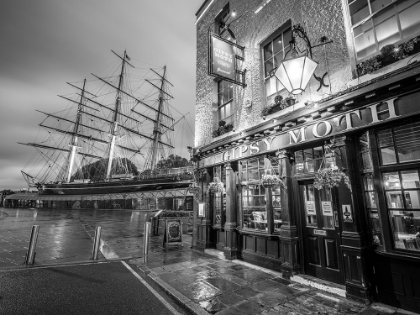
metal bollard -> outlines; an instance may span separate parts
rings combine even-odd
[[[39,225],[34,225],[32,228],[29,242],[29,246],[28,251],[25,258],[25,262],[23,262],[27,265],[31,265],[34,264],[36,252],[35,253],[37,239],[39,231]]]
[[[144,240],[144,247],[143,251],[145,263],[146,261],[147,263],[147,259],[149,251],[150,236],[151,226],[151,222],[145,222]]]
[[[92,254],[92,260],[97,260],[98,258],[99,249],[101,236],[101,227],[99,226],[97,226],[95,230],[95,234],[93,247]]]

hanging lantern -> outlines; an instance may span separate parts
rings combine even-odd
[[[320,39],[321,43],[314,46],[313,47],[304,29],[301,25],[298,24],[293,26],[292,31],[292,38],[290,42],[290,48],[285,55],[282,62],[275,71],[275,75],[282,85],[287,89],[289,93],[296,95],[303,93],[307,86],[309,81],[318,65],[318,63],[311,59],[312,58],[312,48],[322,46],[326,44],[332,43],[332,41],[327,41],[327,38],[324,36]],[[294,35],[303,40],[306,45],[306,48],[302,53],[298,48],[296,44],[296,38]],[[291,58],[287,59],[287,55],[291,52]]]
[[[305,90],[308,83],[310,79],[318,65],[318,63],[312,60],[305,55],[294,58],[285,60],[279,65],[279,66],[275,73],[275,75],[280,82],[290,93],[295,95],[300,94]]]

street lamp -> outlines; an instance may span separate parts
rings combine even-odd
[[[302,26],[298,25],[293,25],[292,34],[292,39],[290,42],[291,48],[286,54],[284,59],[275,72],[275,75],[284,87],[292,94],[297,95],[303,93],[310,79],[318,65],[318,63],[311,59],[312,58],[312,48],[332,42],[333,41],[326,42],[326,37],[323,37],[320,45],[312,46]],[[296,40],[294,35],[296,35],[305,41],[307,48],[302,54],[296,46]],[[292,57],[288,59],[286,57],[291,50],[292,52]]]

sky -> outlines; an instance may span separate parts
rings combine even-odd
[[[170,103],[184,114],[189,112],[188,119],[189,125],[194,129],[195,81],[195,57],[196,50],[195,27],[195,13],[202,4],[202,0],[76,0],[68,1],[46,0],[3,0],[0,12],[0,190],[7,189],[17,190],[28,187],[20,172],[24,167],[35,148],[17,144],[17,142],[34,142],[44,116],[36,111],[36,109],[51,113],[65,107],[67,102],[56,96],[72,93],[72,88],[65,82],[74,82],[92,78],[91,73],[100,75],[106,67],[115,62],[115,57],[110,50],[121,52],[125,49],[135,65],[158,67],[167,66],[168,77],[174,86],[171,90],[174,100]],[[190,143],[181,146],[193,145],[193,136],[189,134]],[[186,150],[177,152],[187,157]]]

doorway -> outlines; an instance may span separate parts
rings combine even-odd
[[[344,283],[344,276],[342,272],[342,266],[340,242],[340,221],[338,216],[337,205],[334,199],[334,190],[327,188],[319,190],[315,188],[312,181],[304,181],[299,183],[299,187],[302,204],[301,208],[303,220],[302,224],[304,263],[305,273],[311,276],[321,279],[337,283]]]

